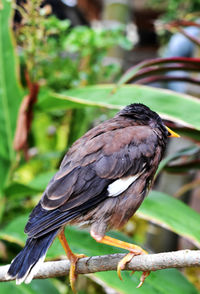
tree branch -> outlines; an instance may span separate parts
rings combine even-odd
[[[138,271],[154,271],[169,268],[178,268],[200,266],[200,250],[180,250],[180,251],[164,253],[135,256],[126,266],[125,270]],[[86,274],[104,271],[116,270],[118,262],[126,255],[124,254],[111,254],[113,255],[95,256],[87,258],[83,258],[78,261],[77,266],[76,272],[79,274]],[[59,261],[53,261],[45,262],[41,267],[39,271],[34,278],[41,279],[49,278],[53,277],[64,276],[69,273],[70,263],[68,260],[61,260]],[[6,274],[10,265],[0,266],[0,281],[11,281],[6,279]]]

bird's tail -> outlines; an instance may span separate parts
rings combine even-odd
[[[23,282],[28,283],[26,284],[30,283],[34,276],[38,271],[40,266],[44,260],[48,249],[53,241],[59,230],[60,229],[57,229],[45,235],[38,238],[28,238],[26,242],[25,246],[22,250],[13,260],[11,264],[7,274],[7,278],[11,277],[16,279],[16,284],[20,284]]]

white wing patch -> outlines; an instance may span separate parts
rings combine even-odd
[[[127,189],[141,174],[142,173],[139,173],[133,176],[125,177],[119,179],[115,181],[109,185],[107,190],[108,192],[108,196],[111,197],[115,197],[119,195]]]

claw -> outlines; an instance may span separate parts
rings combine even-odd
[[[71,262],[69,276],[70,285],[72,290],[74,294],[77,293],[76,290],[75,286],[75,282],[77,278],[77,274],[75,273],[76,267],[76,262],[72,263],[74,262]]]
[[[75,260],[71,260],[71,262],[69,276],[70,285],[74,294],[78,293],[77,292],[75,287],[75,283],[78,275],[75,273],[76,269],[76,263],[77,263],[79,259],[86,257],[86,255],[82,254],[74,254],[73,259]]]
[[[146,278],[149,276],[150,272],[143,272],[141,277],[140,278],[140,282],[136,288],[140,288],[143,284]]]
[[[140,251],[136,252],[137,251],[133,252],[130,252],[121,260],[120,261],[118,264],[117,269],[117,273],[120,280],[122,280],[121,271],[122,270],[124,269],[127,263],[131,261],[134,256],[138,255],[147,254],[147,252],[142,250],[139,252]],[[135,288],[140,288],[143,284],[147,276],[148,277],[150,273],[151,272],[143,272],[141,278],[140,277],[140,282],[138,286]],[[134,274],[135,271],[133,271],[132,270],[131,275]]]
[[[122,270],[124,269],[127,263],[131,261],[131,260],[135,255],[134,253],[130,252],[124,257],[124,258],[119,261],[117,268],[117,273],[120,280],[122,280],[121,271]]]

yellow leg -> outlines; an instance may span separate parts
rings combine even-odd
[[[137,255],[148,254],[147,252],[140,247],[136,245],[119,240],[108,236],[104,236],[101,240],[97,240],[98,242],[109,245],[117,247],[131,251],[118,263],[117,272],[117,273],[120,279],[122,280],[121,274],[121,270],[123,270],[124,269],[126,264],[131,261],[132,258]],[[146,277],[151,273],[149,272],[143,272],[142,276],[141,276],[139,285],[136,287],[138,288],[142,286],[144,282]]]
[[[75,284],[75,282],[77,278],[77,274],[75,273],[76,269],[76,264],[79,259],[85,257],[85,255],[83,254],[74,254],[71,250],[66,239],[64,232],[64,230],[62,230],[59,234],[58,236],[59,240],[63,247],[67,256],[70,261],[71,265],[70,266],[69,278],[71,287],[73,292],[76,293]]]

